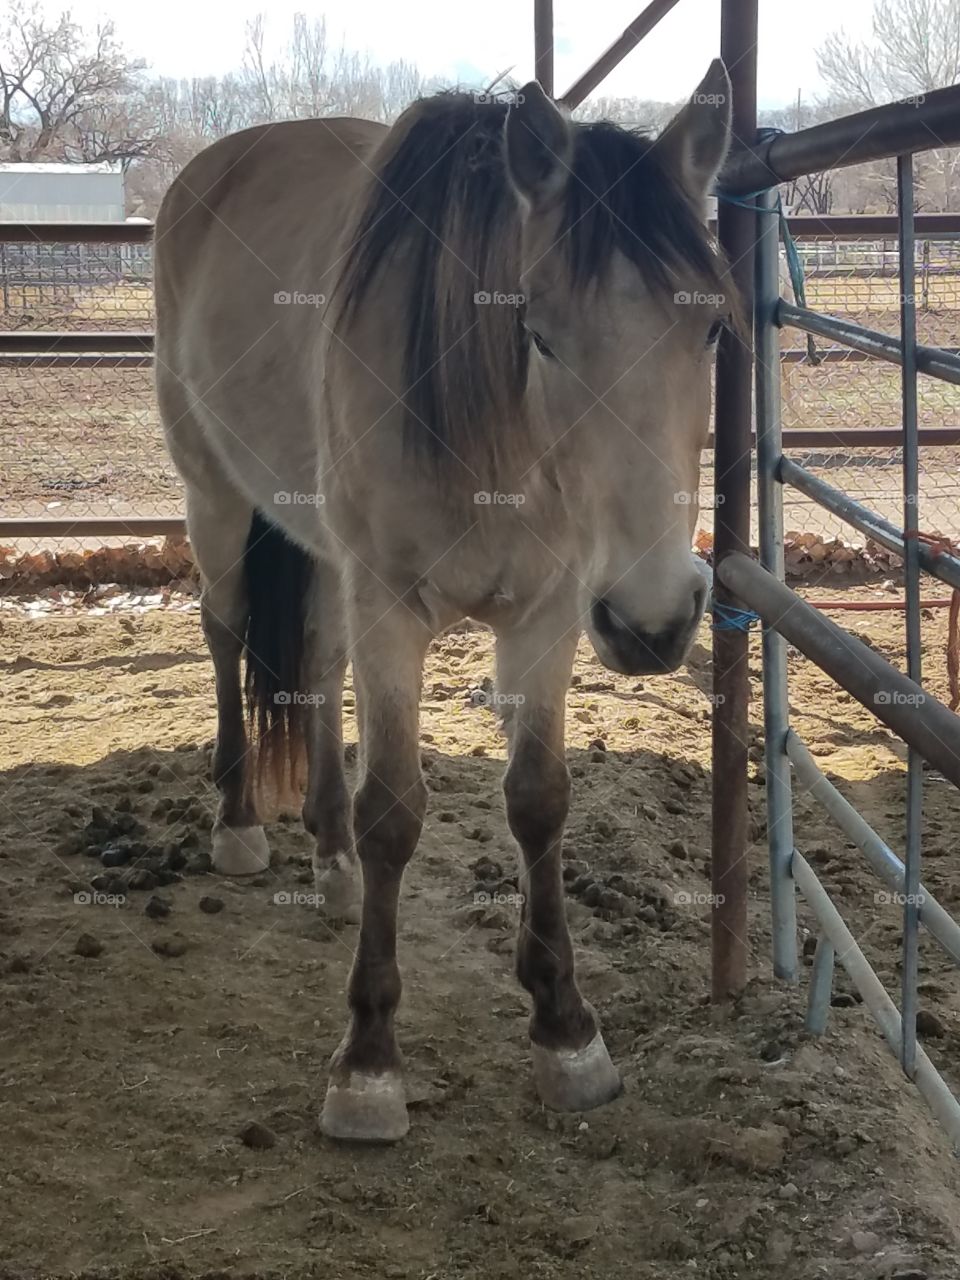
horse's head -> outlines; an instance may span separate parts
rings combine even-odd
[[[717,60],[689,102],[656,141],[611,125],[576,125],[567,120],[534,83],[525,87],[506,118],[508,171],[523,206],[522,286],[526,301],[524,321],[530,344],[526,399],[547,433],[549,457],[570,514],[582,529],[586,555],[577,568],[583,587],[583,611],[594,647],[605,665],[630,675],[672,670],[682,662],[703,612],[708,586],[690,547],[697,509],[700,455],[708,433],[712,358],[722,327],[735,309],[731,286],[706,232],[706,197],[727,153],[730,133],[730,85],[724,66]]]

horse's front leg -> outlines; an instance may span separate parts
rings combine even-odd
[[[620,1078],[608,1054],[592,1007],[583,1000],[576,983],[572,945],[566,919],[562,871],[562,837],[569,806],[570,780],[565,760],[564,735],[565,699],[579,632],[576,623],[546,619],[497,636],[497,693],[508,724],[510,751],[504,786],[509,825],[521,849],[523,904],[517,955],[517,974],[533,1001],[530,1034],[535,1085],[543,1102],[557,1110],[580,1111],[608,1102],[620,1092]]]
[[[321,1124],[330,1137],[358,1141],[395,1141],[409,1129],[394,1018],[402,990],[396,955],[397,913],[402,874],[419,841],[426,805],[426,791],[420,766],[418,720],[422,664],[432,634],[411,609],[368,582],[353,606],[351,631],[357,638],[351,649],[361,745],[361,780],[354,798],[353,817],[356,849],[362,869],[363,889],[360,936],[348,990],[351,1021],[345,1037],[334,1056]]]

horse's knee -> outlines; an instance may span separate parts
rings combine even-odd
[[[519,755],[512,761],[505,775],[503,785],[508,821],[513,834],[523,848],[543,846],[554,840],[563,827],[569,810],[570,788],[570,775],[564,763],[548,753]]]
[[[245,590],[232,583],[222,583],[212,587],[204,587],[201,596],[201,628],[208,646],[215,658],[219,650],[226,658],[239,660],[243,647],[243,635],[246,623],[247,605]]]
[[[362,863],[374,863],[386,870],[402,871],[414,852],[421,833],[426,807],[426,787],[421,777],[412,784],[392,786],[369,773],[361,785],[354,799],[354,827],[357,851]]]
[[[319,785],[308,790],[302,809],[302,819],[307,832],[322,844],[343,849],[347,843],[349,804],[346,782],[341,771],[331,770],[321,780]]]

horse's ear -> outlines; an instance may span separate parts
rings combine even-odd
[[[571,130],[568,122],[535,80],[517,92],[507,114],[505,129],[505,141],[508,171],[515,187],[534,209],[540,210],[553,203],[567,184],[572,148]]]
[[[665,150],[667,161],[690,196],[698,203],[702,203],[711,190],[728,152],[731,135],[731,83],[723,62],[716,58],[711,64],[706,75],[689,101],[666,127],[657,145]]]

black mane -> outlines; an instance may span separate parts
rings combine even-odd
[[[482,95],[448,92],[418,101],[401,116],[374,157],[374,171],[352,228],[337,287],[337,318],[348,319],[366,299],[383,269],[397,257],[407,283],[397,331],[405,336],[404,363],[405,404],[410,440],[438,456],[454,454],[475,474],[507,447],[505,425],[522,424],[528,350],[519,307],[476,304],[477,292],[520,292],[520,208],[507,173],[503,136],[508,104]],[[562,215],[561,238],[574,290],[603,281],[618,251],[634,264],[652,287],[664,294],[702,283],[719,288],[722,265],[696,209],[667,168],[663,152],[649,135],[607,122],[573,126],[573,156]]]

